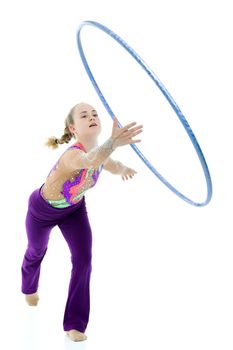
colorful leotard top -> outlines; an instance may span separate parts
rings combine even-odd
[[[64,198],[58,200],[46,199],[42,193],[42,195],[51,206],[58,208],[64,208],[75,204],[79,202],[82,198],[87,190],[95,185],[98,179],[99,175],[103,168],[103,164],[97,169],[92,168],[84,169],[79,169],[75,171],[75,175],[72,176],[73,181],[67,180],[63,183],[60,193]],[[80,149],[86,152],[82,144],[78,143],[67,149],[64,153],[68,151],[69,149],[74,148]],[[49,173],[48,178],[53,171],[56,169],[59,159]]]

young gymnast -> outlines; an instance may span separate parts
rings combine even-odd
[[[33,191],[29,197],[26,219],[26,227],[28,242],[22,265],[22,291],[28,304],[35,307],[39,301],[38,290],[41,263],[46,253],[51,230],[57,225],[67,242],[71,255],[72,268],[67,300],[64,313],[63,328],[72,341],[80,341],[88,339],[85,333],[89,318],[90,306],[90,279],[92,267],[91,263],[92,253],[92,233],[85,204],[85,192],[95,185],[103,168],[111,173],[121,175],[123,180],[127,180],[135,175],[136,171],[109,157],[117,147],[136,143],[142,140],[131,139],[142,132],[142,125],[136,126],[136,121],[121,128],[118,127],[118,122],[115,116],[111,136],[102,145],[98,146],[97,140],[101,130],[101,122],[95,109],[87,103],[79,103],[72,108],[65,121],[64,133],[60,139],[53,137],[49,138],[46,145],[56,149],[59,144],[67,143],[75,137],[75,143],[66,149],[48,175],[46,180],[41,187]]]

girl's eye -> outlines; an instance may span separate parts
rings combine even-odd
[[[93,116],[98,117],[98,115],[97,114],[93,114]]]
[[[84,115],[81,117],[84,118],[88,116]]]

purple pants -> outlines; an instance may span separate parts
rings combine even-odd
[[[38,289],[40,270],[41,263],[46,253],[50,233],[53,227],[58,225],[70,249],[71,255],[72,268],[67,300],[64,314],[63,325],[64,330],[67,331],[71,329],[75,329],[84,332],[88,324],[90,307],[90,279],[92,267],[91,263],[92,253],[92,234],[85,204],[85,197],[78,203],[69,207],[63,208],[54,208],[43,198],[40,192],[42,186],[31,193],[29,198],[27,215],[26,216],[26,228],[28,240],[28,245],[24,257],[22,267],[22,293],[29,294],[35,293]]]

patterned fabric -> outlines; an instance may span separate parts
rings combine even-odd
[[[83,169],[77,170],[77,175],[73,177],[74,181],[68,180],[64,182],[63,187],[61,194],[65,197],[60,200],[47,200],[53,207],[60,208],[64,208],[75,204],[79,202],[82,198],[87,190],[94,186],[98,179],[99,175],[103,168],[103,165],[100,165],[98,169],[88,168],[90,169]],[[80,149],[86,152],[82,144],[78,143],[68,148],[75,148]],[[49,174],[56,169],[57,162],[52,169]]]

